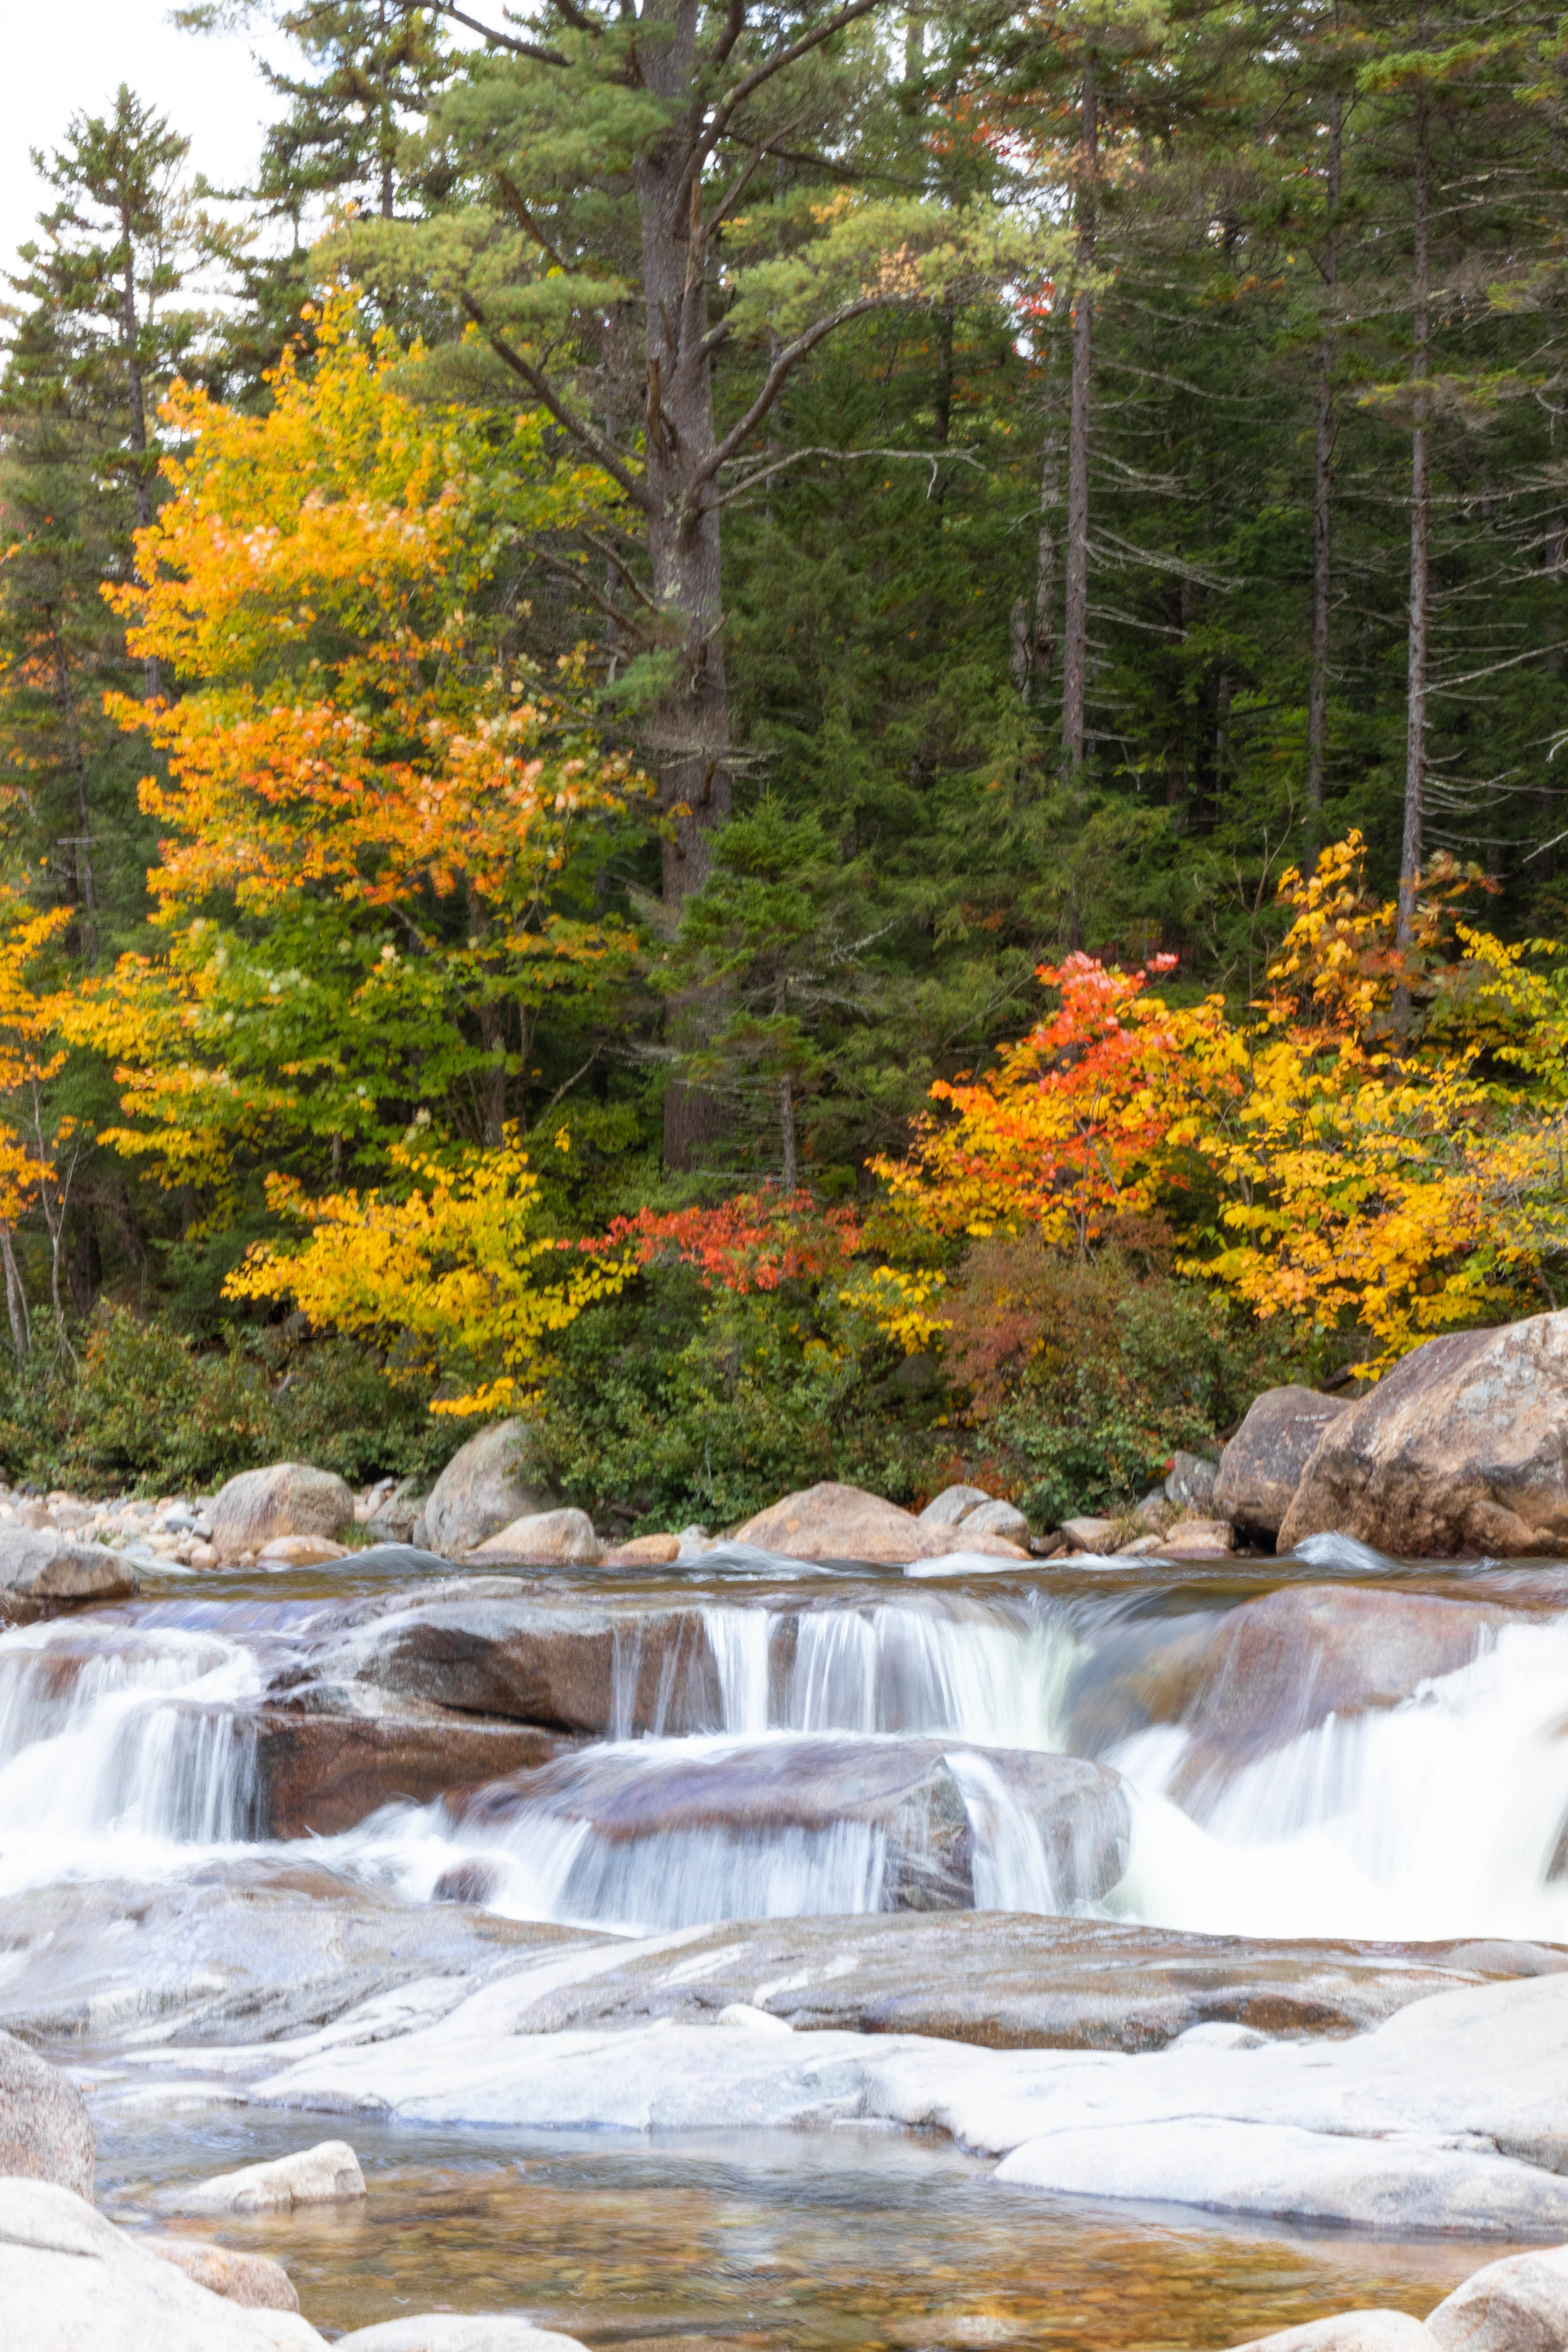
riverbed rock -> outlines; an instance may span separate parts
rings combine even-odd
[[[1018,1546],[1026,1552],[1030,1536],[1029,1523],[1025,1514],[1014,1504],[1003,1498],[994,1497],[986,1500],[966,1514],[960,1523],[960,1543],[966,1548],[976,1535],[989,1534]]]
[[[1427,2315],[1426,2329],[1443,2352],[1563,2352],[1568,2346],[1568,2245],[1526,2252],[1489,2264],[1470,2276]]]
[[[586,2352],[580,2341],[553,2331],[541,2329],[516,2316],[499,2315],[434,2314],[401,2318],[350,2333],[337,2339],[340,2352]]]
[[[1350,1400],[1324,1395],[1301,1386],[1288,1385],[1263,1391],[1252,1403],[1239,1429],[1222,1451],[1212,1496],[1215,1509],[1247,1530],[1277,1536],[1292,1502],[1304,1468],[1328,1425],[1348,1409]]]
[[[328,2140],[278,2159],[255,2164],[178,2190],[172,2200],[179,2210],[198,2214],[287,2212],[300,2207],[348,2202],[366,2195],[364,2179],[353,2148],[342,2140]]]
[[[824,1482],[784,1497],[736,1528],[734,1540],[786,1557],[811,1561],[842,1559],[893,1566],[935,1559],[954,1551],[972,1550],[997,1557],[1026,1557],[1020,1548],[986,1528],[971,1531],[967,1520],[952,1525],[928,1521],[866,1491],[834,1482]]]
[[[0,2340],[17,2352],[324,2352],[324,2340],[296,2311],[243,2307],[207,2290],[150,2250],[135,2232],[119,2230],[67,2189],[40,2180],[0,2179]]]
[[[1568,1310],[1532,1318],[1500,1328],[1444,1334],[1416,1349],[1326,1428],[1307,1464],[1278,1539],[1284,1551],[1318,1530],[1338,1530],[1395,1557],[1438,1559],[1472,1554],[1509,1557],[1568,1552],[1568,1453],[1562,1437],[1568,1409]]]
[[[138,1576],[119,1552],[99,1544],[82,1544],[58,1538],[49,1530],[6,1529],[0,1536],[0,1624],[31,1622],[86,1607],[134,1598],[140,1591]]]
[[[422,1803],[453,1787],[546,1762],[562,1744],[554,1734],[528,1726],[407,1702],[399,1710],[323,1709],[310,1706],[268,1706],[235,1718],[237,1735],[252,1744],[257,1835],[271,1839],[339,1835],[395,1799]]]
[[[1096,1516],[1079,1516],[1062,1521],[1059,1532],[1070,1550],[1081,1554],[1106,1556],[1115,1551],[1121,1530],[1121,1523]]]
[[[679,1559],[681,1549],[680,1538],[672,1533],[658,1533],[633,1538],[613,1548],[606,1556],[605,1564],[611,1568],[639,1568],[672,1564]]]
[[[1368,2309],[1340,2314],[1252,2339],[1237,2348],[1237,2352],[1433,2352],[1434,2339],[1424,2324],[1405,2314],[1382,2309]]]
[[[261,1547],[257,1556],[258,1565],[266,1569],[303,1568],[331,1564],[353,1556],[350,1547],[327,1537],[290,1535],[274,1538]]]
[[[949,1486],[937,1494],[919,1515],[922,1523],[943,1527],[953,1527],[962,1523],[968,1515],[992,1499],[987,1491],[967,1484],[959,1483]]]
[[[1196,1517],[1226,1517],[1215,1501],[1218,1465],[1209,1460],[1178,1449],[1163,1483],[1163,1494],[1183,1512]]]
[[[379,1542],[409,1545],[413,1540],[415,1526],[425,1514],[428,1503],[421,1480],[407,1478],[396,1482],[376,1505],[365,1520],[366,1530]]]
[[[472,1549],[467,1557],[475,1561],[517,1561],[534,1566],[599,1566],[605,1564],[605,1551],[587,1514],[577,1508],[563,1507],[552,1510],[529,1512],[513,1519],[507,1526]]]
[[[8,2034],[0,2031],[0,2176],[31,2178],[54,2183],[91,2203],[96,2140],[85,2101],[74,2082]]]
[[[285,1462],[237,1475],[220,1489],[212,1507],[212,1542],[221,1561],[231,1560],[245,1553],[256,1553],[276,1538],[292,1536],[335,1538],[354,1523],[353,1494],[341,1477],[300,1463]]]
[[[283,2264],[266,2255],[219,2245],[215,2242],[170,2233],[153,2233],[139,2241],[148,2251],[170,2263],[200,2286],[244,2308],[298,2312],[299,2296]]]
[[[528,1426],[521,1418],[514,1418],[484,1427],[460,1447],[439,1475],[423,1507],[424,1542],[433,1551],[453,1559],[473,1550],[518,1518],[550,1509],[555,1499],[527,1479],[521,1464]]]
[[[1173,1559],[1225,1556],[1234,1549],[1235,1529],[1227,1520],[1210,1518],[1190,1517],[1177,1520],[1158,1538],[1157,1549],[1161,1556]]]
[[[978,1750],[927,1739],[845,1738],[740,1743],[718,1758],[590,1751],[447,1800],[457,1833],[501,1834],[521,1821],[583,1822],[592,1828],[605,1869],[615,1850],[647,1842],[650,1856],[672,1842],[715,1832],[731,1849],[873,1832],[881,1852],[867,1847],[867,1866],[880,1873],[870,1893],[880,1909],[923,1911],[966,1909],[978,1900],[975,1817],[994,1814],[1037,1839],[1055,1906],[1097,1901],[1124,1874],[1131,1831],[1131,1812],[1118,1775],[1072,1758],[1023,1750]]]
[[[1203,1779],[1254,1759],[1327,1719],[1400,1704],[1424,1682],[1467,1665],[1508,1621],[1506,1612],[1484,1603],[1347,1585],[1285,1586],[1218,1616],[1204,1614],[1174,1633],[1158,1622],[1134,1626],[1106,1643],[1083,1670],[1070,1696],[1072,1745],[1091,1753],[1147,1723],[1183,1724],[1194,1745],[1172,1790],[1184,1802]]]

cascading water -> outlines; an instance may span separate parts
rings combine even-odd
[[[1338,1593],[1372,1588],[1366,1561],[1333,1555],[1297,1567],[1238,1564],[1226,1591],[1173,1588],[1152,1570],[1144,1588],[1057,1597],[1047,1572],[981,1590],[795,1579],[778,1562],[763,1594],[710,1578],[655,1668],[646,1647],[654,1608],[618,1589],[601,1736],[511,1784],[503,1818],[451,1801],[395,1802],[309,1848],[314,1863],[426,1901],[460,1894],[510,1916],[632,1929],[732,1917],[875,1910],[898,1898],[899,1843],[879,1814],[836,1797],[874,1756],[924,1744],[967,1822],[965,1899],[984,1909],[1063,1910],[1076,1903],[1007,1756],[1090,1755],[1122,1776],[1133,1814],[1126,1873],[1094,1908],[1164,1926],[1247,1934],[1568,1937],[1568,1619],[1535,1593],[1440,1663],[1351,1705],[1326,1705],[1321,1665],[1300,1642],[1268,1654],[1266,1710],[1239,1728],[1224,1673],[1204,1683],[1188,1653],[1282,1587],[1317,1591],[1331,1620]],[[254,1837],[262,1814],[252,1728],[257,1707],[306,1680],[343,1611],[315,1603],[167,1604],[13,1630],[0,1637],[0,1894],[68,1878],[159,1879],[207,1860],[289,1851]],[[756,1792],[803,1759],[822,1763],[808,1802],[769,1809]],[[536,1610],[582,1612],[605,1606],[605,1587],[556,1578]],[[1486,1616],[1475,1578],[1441,1588]]]

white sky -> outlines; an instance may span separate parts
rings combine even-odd
[[[18,245],[28,237],[50,194],[31,166],[29,149],[58,146],[73,112],[106,113],[121,79],[192,141],[190,166],[220,185],[236,185],[253,175],[265,124],[276,105],[252,63],[252,53],[265,45],[281,64],[290,46],[265,34],[264,20],[249,36],[195,35],[179,32],[167,21],[172,0],[3,0],[4,47],[0,51],[0,270],[9,267]]]

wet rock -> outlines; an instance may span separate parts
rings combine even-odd
[[[290,1535],[275,1538],[262,1546],[257,1555],[258,1564],[266,1569],[301,1568],[330,1564],[353,1557],[351,1547],[325,1537]]]
[[[783,1739],[730,1748],[719,1756],[596,1753],[579,1755],[447,1801],[458,1832],[495,1833],[535,1818],[588,1824],[603,1849],[715,1832],[728,1846],[795,1837],[837,1838],[859,1827],[881,1841],[874,1894],[879,1908],[923,1911],[969,1908],[975,1903],[976,1832],[971,1808],[993,1806],[1037,1837],[1055,1902],[1068,1905],[1100,1899],[1124,1873],[1131,1820],[1118,1776],[1076,1759],[1028,1751],[951,1748],[933,1739]]]
[[[1238,2352],[1432,2352],[1434,2339],[1422,2323],[1405,2314],[1385,2310],[1366,2310],[1341,2314],[1253,2339],[1238,2348]]]
[[[1198,1517],[1216,1517],[1215,1491],[1217,1464],[1178,1449],[1163,1487],[1167,1498],[1184,1511]]]
[[[1568,2346],[1568,2247],[1559,2246],[1510,2256],[1474,2273],[1428,2315],[1426,2330],[1443,2352],[1563,2352]]]
[[[491,1901],[499,1887],[500,1873],[494,1865],[470,1861],[452,1866],[439,1874],[432,1888],[432,1900],[438,1903],[485,1905]]]
[[[586,1513],[574,1507],[542,1511],[531,1511],[511,1520],[506,1527],[474,1548],[466,1557],[477,1561],[514,1561],[541,1566],[599,1566],[605,1562],[605,1550]]]
[[[330,2140],[277,2159],[247,2167],[177,2191],[176,2202],[180,2210],[199,2214],[288,2212],[296,2208],[352,2201],[366,2195],[364,2179],[353,2148],[342,2140]]]
[[[1264,1391],[1255,1400],[1237,1432],[1222,1452],[1212,1498],[1215,1509],[1238,1525],[1266,1534],[1278,1534],[1297,1490],[1302,1472],[1329,1423],[1348,1409],[1348,1400],[1328,1396],[1291,1384]]]
[[[1535,1317],[1499,1329],[1445,1334],[1419,1347],[1327,1426],[1305,1469],[1278,1538],[1283,1551],[1315,1531],[1340,1530],[1394,1556],[1434,1559],[1479,1553],[1506,1557],[1568,1552],[1568,1453],[1562,1441],[1568,1403],[1568,1311]]]
[[[967,1524],[953,1526],[924,1521],[886,1500],[858,1489],[832,1482],[825,1482],[783,1498],[735,1529],[735,1540],[787,1557],[805,1560],[845,1559],[892,1566],[937,1558],[955,1550],[969,1549],[1017,1557],[1016,1549],[989,1531],[976,1530],[972,1539]]]
[[[5,2032],[0,2032],[0,2176],[25,2177],[51,2182],[92,2202],[95,2137],[83,2095],[70,2079]]]
[[[497,2315],[434,2314],[416,2317],[405,2317],[353,2332],[337,2339],[341,2352],[586,2352],[579,2340],[536,2327],[521,2317]]]
[[[1184,1799],[1205,1773],[1250,1760],[1327,1719],[1401,1703],[1425,1681],[1467,1665],[1508,1620],[1500,1608],[1394,1590],[1297,1585],[1283,1588],[1218,1616],[1205,1615],[1172,1634],[1157,1622],[1136,1626],[1107,1642],[1081,1675],[1071,1696],[1071,1743],[1092,1752],[1151,1723],[1182,1724],[1193,1734],[1194,1751],[1174,1789]]]
[[[139,2241],[150,2252],[174,2266],[203,2288],[245,2308],[298,2312],[300,2300],[283,2264],[265,2255],[221,2246],[213,2242],[171,2234],[152,2234]]]
[[[273,1839],[338,1835],[395,1799],[421,1803],[456,1786],[547,1761],[561,1745],[550,1732],[433,1707],[377,1713],[288,1705],[265,1707],[236,1718],[237,1733],[251,1743],[255,1760],[256,1834]]]
[[[0,1624],[35,1622],[81,1607],[134,1598],[141,1589],[136,1573],[119,1553],[102,1545],[62,1542],[47,1531],[5,1530],[0,1536]]]
[[[992,1499],[985,1490],[965,1484],[954,1484],[941,1491],[919,1515],[922,1523],[951,1528],[961,1524],[968,1515]]]
[[[681,1549],[680,1538],[673,1534],[660,1533],[633,1538],[612,1549],[606,1556],[605,1565],[614,1568],[637,1568],[671,1564],[679,1559]]]
[[[282,1463],[238,1475],[225,1485],[212,1505],[212,1542],[222,1561],[257,1551],[278,1537],[300,1536],[334,1538],[354,1523],[353,1495],[341,1477],[299,1463]]]
[[[552,1499],[526,1479],[521,1464],[528,1424],[515,1417],[482,1429],[458,1450],[438,1477],[423,1507],[424,1542],[433,1550],[452,1559],[470,1551],[521,1517],[550,1509]]]
[[[213,2294],[149,2250],[136,2233],[118,2230],[70,2192],[50,2183],[0,2179],[0,2335],[19,2352],[324,2352],[324,2340],[294,2311],[245,2308]]]

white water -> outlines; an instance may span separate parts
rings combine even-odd
[[[1181,1724],[1127,1727],[1102,1757],[1127,1780],[1134,1810],[1130,1867],[1104,1909],[1173,1927],[1221,1932],[1401,1938],[1520,1935],[1568,1942],[1568,1881],[1547,1878],[1568,1811],[1568,1618],[1519,1617],[1475,1663],[1416,1689],[1400,1705],[1318,1725],[1174,1796],[1193,1751]],[[660,1738],[678,1670],[667,1672],[647,1727],[634,1739],[638,1638],[632,1620],[616,1649],[611,1746],[596,1751],[627,1777],[666,1763],[732,1758],[738,1742],[920,1737],[941,1741],[970,1819],[975,1903],[997,1910],[1060,1908],[1036,1823],[978,1748],[1060,1751],[1068,1745],[1072,1677],[1114,1624],[1006,1597],[923,1589],[889,1602],[834,1604],[818,1584],[802,1610],[714,1603],[703,1614],[719,1719],[680,1741]],[[248,1746],[233,1718],[262,1692],[279,1643],[252,1612],[220,1628],[85,1617],[0,1635],[0,1895],[68,1878],[157,1879],[247,1846],[257,1803]],[[725,1917],[873,1910],[882,1903],[886,1841],[864,1822],[684,1826],[650,1834],[605,1836],[548,1798],[480,1830],[437,1806],[394,1805],[342,1837],[310,1842],[313,1858],[425,1901],[465,1861],[489,1874],[483,1899],[508,1915],[631,1928]]]

